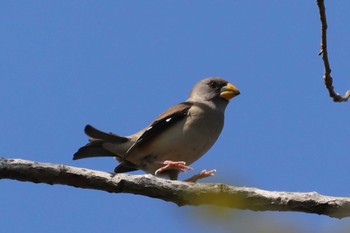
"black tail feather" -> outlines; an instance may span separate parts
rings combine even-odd
[[[139,170],[136,165],[132,163],[127,161],[124,161],[121,163],[116,167],[115,166],[114,172],[117,173],[122,173],[129,172],[137,170]]]
[[[90,141],[91,142],[82,147],[74,154],[73,159],[74,160],[85,158],[94,157],[99,157],[110,156],[114,157],[117,155],[115,155],[109,151],[103,148],[102,145],[104,141],[102,140],[97,139]]]
[[[116,143],[123,143],[129,140],[128,138],[124,137],[111,133],[106,133],[95,128],[90,125],[86,125],[85,129],[85,133],[89,136],[91,137],[89,143],[79,149],[73,156],[73,160],[82,159],[82,158],[99,157],[106,157],[104,156],[113,157],[118,157],[118,155],[114,154],[111,152],[103,148],[103,143],[107,142]]]
[[[86,125],[84,130],[86,134],[92,138],[98,139],[102,139],[111,142],[118,142],[122,143],[127,141],[129,139],[112,133],[107,133],[97,129],[90,125]]]
[[[108,151],[102,148],[97,147],[85,146],[83,147],[82,147],[74,154],[73,159],[74,160],[86,158],[95,157],[113,157],[117,156]]]

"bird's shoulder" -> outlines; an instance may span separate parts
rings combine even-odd
[[[165,111],[156,118],[150,125],[151,126],[157,124],[158,124],[163,121],[167,121],[168,118],[180,118],[188,113],[188,111],[194,104],[194,103],[190,101],[186,101],[175,105]]]

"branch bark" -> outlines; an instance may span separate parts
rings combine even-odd
[[[242,187],[236,187],[223,184],[203,183],[192,183],[180,181],[172,181],[159,178],[149,175],[114,174],[98,171],[64,165],[37,162],[19,159],[14,159],[0,158],[0,179],[9,179],[39,183],[68,185],[79,188],[100,190],[112,193],[128,193],[142,195],[175,203],[179,206],[188,205],[195,205],[193,206],[208,204],[241,209],[247,209],[255,211],[294,211],[319,214],[337,218],[350,217],[350,198],[344,197],[338,197],[324,196],[314,192],[303,193],[299,192],[282,192],[261,190],[256,188]]]
[[[326,11],[324,3],[324,0],[317,0],[317,4],[319,9],[319,13],[321,22],[321,48],[319,54],[323,56],[322,57],[324,64],[325,72],[323,77],[324,81],[324,82],[329,93],[330,97],[332,97],[334,102],[345,102],[349,99],[350,95],[350,90],[347,91],[344,96],[342,96],[334,91],[333,83],[333,79],[331,75],[331,69],[328,57],[327,40],[327,28],[328,28],[326,15]]]

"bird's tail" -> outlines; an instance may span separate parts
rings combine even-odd
[[[113,142],[122,143],[128,141],[128,138],[124,137],[111,133],[107,133],[99,130],[95,128],[90,125],[87,125],[84,130],[87,135],[91,137],[89,143],[82,147],[74,154],[73,159],[74,160],[85,158],[94,157],[112,156],[113,157],[118,156],[103,148],[103,143],[108,142]]]

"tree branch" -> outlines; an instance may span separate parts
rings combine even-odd
[[[344,96],[342,96],[334,91],[333,83],[333,79],[331,75],[331,70],[329,61],[328,57],[327,42],[327,28],[328,28],[326,15],[326,11],[324,3],[324,0],[317,0],[319,11],[321,23],[321,48],[319,54],[323,56],[322,57],[324,64],[325,72],[323,77],[325,85],[329,92],[330,97],[332,97],[334,102],[345,102],[349,99],[350,95],[350,90],[347,91]]]
[[[281,192],[260,190],[256,188],[228,186],[224,184],[198,183],[192,183],[180,181],[172,181],[159,178],[149,175],[139,175],[119,174],[115,175],[104,172],[62,165],[47,163],[42,163],[25,160],[0,158],[0,179],[11,179],[39,183],[68,185],[80,188],[92,189],[106,191],[112,193],[128,193],[142,195],[175,203],[180,206],[187,205],[198,205],[209,204],[241,209],[247,209],[255,211],[294,211],[326,215],[337,218],[350,217],[350,198],[324,196],[314,192],[305,193],[297,192]]]

